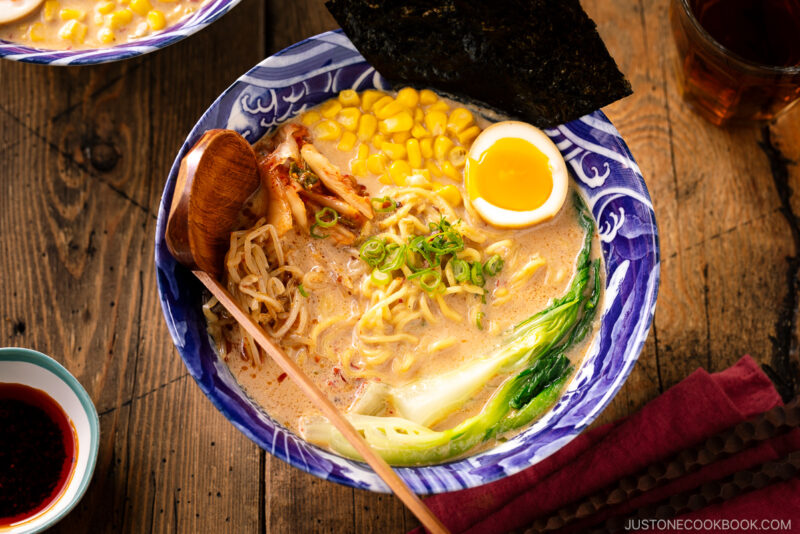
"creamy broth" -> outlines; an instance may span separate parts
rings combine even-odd
[[[125,43],[160,31],[173,25],[202,6],[206,0],[45,0],[38,8],[25,17],[5,24],[0,24],[0,39],[43,49],[78,49],[101,48]]]
[[[504,264],[500,273],[485,280],[485,304],[480,295],[468,293],[444,294],[447,312],[429,295],[430,314],[407,322],[402,331],[402,339],[381,345],[384,360],[370,361],[369,351],[375,346],[364,343],[367,312],[375,302],[367,290],[371,269],[359,255],[359,246],[365,238],[380,232],[382,221],[388,221],[395,213],[378,213],[364,228],[358,241],[351,245],[339,245],[332,239],[314,239],[297,225],[280,238],[286,263],[300,270],[306,296],[303,301],[309,322],[306,335],[316,338],[311,348],[298,350],[283,342],[290,355],[342,411],[350,410],[366,383],[377,381],[392,386],[401,386],[422,377],[442,374],[489,353],[497,347],[511,327],[548,306],[569,289],[584,236],[570,199],[549,222],[522,229],[501,229],[486,223],[460,203],[447,211],[455,220],[469,222],[470,234],[484,240],[478,245],[465,234],[466,247],[475,246],[485,255],[501,250]],[[249,395],[283,426],[299,433],[299,420],[319,412],[272,360],[264,357],[256,363],[246,348],[221,341],[220,331],[210,330],[219,344],[221,355]],[[458,411],[435,423],[433,430],[448,429],[476,414],[509,374],[499,374],[483,387]],[[345,174],[362,155],[358,146],[342,151],[338,140],[315,140],[312,127],[311,143]],[[385,176],[368,171],[357,180],[371,197],[402,198],[409,187],[386,182]],[[577,368],[591,335],[566,353]],[[263,191],[246,213],[250,217],[264,210]],[[463,192],[462,182],[443,178],[439,179]],[[478,126],[485,127],[489,122],[473,109]],[[426,224],[433,220],[427,211],[420,211],[419,217]],[[598,256],[599,244],[595,234],[591,257]],[[211,324],[220,313],[218,306],[213,308]],[[256,144],[257,152],[266,152],[261,143]],[[399,298],[393,306],[403,312]],[[445,99],[449,107],[461,105]],[[239,328],[230,324],[222,330]],[[479,448],[490,446],[492,442],[480,444]],[[385,415],[394,415],[391,406]]]

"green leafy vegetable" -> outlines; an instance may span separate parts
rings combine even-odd
[[[301,295],[302,296],[306,298],[309,296],[307,292],[302,284],[298,284],[298,290]]]

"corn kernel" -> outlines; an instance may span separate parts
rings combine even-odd
[[[408,162],[400,160],[392,163],[388,169],[388,173],[396,185],[402,186],[406,185],[406,181],[412,170]]]
[[[447,118],[444,112],[438,111],[427,112],[425,116],[425,126],[430,133],[435,136],[444,134],[446,130]]]
[[[445,113],[449,110],[449,106],[448,105],[445,101],[441,100],[431,105],[427,110],[429,112],[436,111],[440,111],[444,113]]]
[[[344,90],[339,93],[338,98],[339,102],[344,106],[359,106],[360,102],[360,98],[357,92],[351,89],[347,89],[349,90]]]
[[[420,147],[421,153],[424,158],[433,158],[433,139],[430,137],[428,137],[420,140]]]
[[[81,20],[85,17],[85,12],[81,10],[77,9],[69,8],[62,8],[59,12],[59,18],[64,21],[71,20]]]
[[[387,137],[382,134],[379,133],[372,137],[371,143],[376,149],[380,150],[380,149],[383,144],[383,143],[387,142]]]
[[[374,89],[370,89],[365,91],[361,94],[361,108],[364,112],[368,112],[372,107],[374,103],[386,94],[382,92]]]
[[[380,98],[376,101],[375,101],[371,107],[372,112],[377,115],[380,109],[395,101],[391,96],[385,95]]]
[[[107,16],[107,20],[106,24],[111,30],[116,29],[123,28],[132,21],[133,14],[130,10],[126,8],[114,12]]]
[[[384,142],[381,146],[381,150],[392,160],[403,160],[406,156],[406,149],[404,145],[397,143]]]
[[[358,138],[362,141],[366,141],[374,135],[377,128],[377,120],[373,114],[362,114],[360,118],[357,132],[358,134]]]
[[[405,132],[410,131],[414,123],[411,114],[407,111],[402,111],[394,115],[389,117],[381,121],[378,129],[383,133],[388,133]],[[390,107],[391,105],[384,107],[382,111]]]
[[[312,126],[314,124],[321,119],[321,114],[315,110],[311,110],[301,115],[300,119],[302,124],[308,127]]]
[[[166,27],[166,19],[164,14],[159,10],[152,10],[147,13],[147,21],[148,25],[153,31],[157,31],[161,30]]]
[[[438,100],[438,96],[432,91],[428,89],[424,89],[419,92],[420,100],[421,105],[429,105],[434,103]]]
[[[443,175],[441,171],[437,165],[432,161],[427,161],[426,164],[425,168],[429,171],[432,176],[436,177],[440,177]]]
[[[99,41],[105,44],[109,44],[113,42],[115,38],[113,31],[107,28],[101,28],[98,32],[97,37]]]
[[[343,107],[339,101],[335,99],[330,99],[322,104],[320,107],[320,112],[322,116],[328,119],[331,119],[335,117]]]
[[[403,105],[409,108],[413,108],[418,105],[419,99],[419,94],[415,88],[409,87],[404,87],[398,91],[396,99],[399,102]]]
[[[421,139],[425,138],[430,136],[429,132],[419,123],[414,123],[416,124],[412,127],[411,134],[414,138]]]
[[[408,161],[411,166],[415,168],[418,168],[422,166],[422,158],[419,141],[413,138],[406,141],[406,148]]]
[[[410,132],[406,131],[407,132],[397,132],[392,134],[391,138],[392,142],[396,143],[405,144],[407,140],[411,138]]]
[[[420,108],[418,107],[414,109],[414,118],[415,122],[420,123],[424,122],[424,111]]]
[[[56,16],[58,12],[59,8],[59,2],[56,0],[46,0],[44,4],[44,17],[45,21],[52,21]]]
[[[368,145],[364,144],[365,143],[360,143],[357,150],[357,154],[356,158],[359,159],[364,159],[366,160],[369,155],[370,150],[369,149]]]
[[[385,170],[388,160],[385,154],[378,153],[370,155],[366,160],[367,164],[367,169],[372,173],[378,175],[382,174]]]
[[[45,30],[44,24],[40,22],[36,22],[31,25],[29,31],[29,37],[31,41],[36,42],[42,42],[45,38],[44,30]]]
[[[314,134],[318,139],[335,141],[339,139],[342,133],[341,125],[332,120],[328,119],[321,122],[314,126],[313,130]]]
[[[342,136],[336,148],[341,151],[347,152],[353,149],[357,140],[356,136],[353,132],[345,131]]]
[[[426,177],[421,174],[417,173],[412,170],[412,174],[407,177],[405,181],[405,186],[425,188],[428,189],[432,188],[432,184]]]
[[[377,118],[383,120],[398,114],[404,110],[404,108],[401,104],[396,101],[392,101],[374,111]],[[409,118],[411,118],[413,124],[413,119],[409,114]]]
[[[65,23],[59,30],[58,35],[62,40],[71,40],[77,43],[83,43],[88,29],[86,25],[74,19],[72,19]]]
[[[448,161],[441,162],[441,170],[444,175],[454,180],[459,180],[461,177],[457,169]]]
[[[366,177],[367,173],[366,161],[361,159],[355,159],[350,162],[350,169],[352,174],[358,177]]]
[[[467,152],[466,149],[460,146],[455,146],[449,151],[448,155],[448,159],[451,164],[456,168],[462,168],[465,164],[467,156]]]
[[[96,5],[96,11],[100,13],[105,15],[110,13],[114,10],[115,6],[114,1],[109,0],[107,1],[102,1]]]
[[[434,152],[434,156],[436,160],[441,161],[445,160],[450,150],[454,144],[449,138],[443,135],[440,135],[435,138],[433,148]]]
[[[141,16],[146,16],[148,12],[153,8],[149,0],[130,0],[129,7],[132,11]]]
[[[388,176],[386,174],[382,174],[382,175],[378,177],[378,181],[383,184],[388,185],[389,185],[393,184],[392,179]]]
[[[480,132],[480,128],[477,126],[472,126],[468,128],[457,134],[457,138],[461,144],[466,146],[470,145]]]
[[[456,134],[461,132],[473,124],[474,120],[472,113],[468,110],[462,107],[458,107],[451,111],[448,118],[447,128],[449,132]]]
[[[438,184],[440,185],[434,185],[434,191],[440,196],[449,204],[454,207],[459,206],[462,200],[461,195],[456,187],[452,184],[444,185]]]
[[[355,107],[348,107],[340,110],[337,116],[339,123],[348,130],[353,131],[357,130],[361,113],[359,109]]]
[[[427,181],[430,182],[431,180],[431,174],[429,170],[427,169],[423,169],[416,168],[412,169],[412,175],[418,175],[422,177]]]

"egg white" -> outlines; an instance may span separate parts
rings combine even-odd
[[[518,121],[502,121],[489,126],[480,133],[471,146],[464,174],[469,198],[470,160],[479,161],[481,157],[494,143],[503,138],[518,138],[528,141],[547,157],[552,174],[553,189],[547,200],[536,209],[524,211],[509,210],[491,204],[481,197],[470,198],[473,207],[486,222],[495,226],[507,228],[521,228],[549,220],[557,214],[565,202],[568,189],[568,173],[565,162],[558,149],[545,133],[532,125]]]

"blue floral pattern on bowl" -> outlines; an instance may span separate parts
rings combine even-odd
[[[163,31],[126,43],[105,48],[76,50],[44,50],[6,41],[0,39],[0,58],[40,64],[59,65],[84,65],[104,63],[126,59],[145,54],[165,47],[193,34],[211,24],[238,4],[241,0],[211,0],[196,11]]]
[[[591,209],[598,226],[607,275],[600,330],[570,385],[555,406],[541,419],[519,435],[487,451],[440,465],[397,469],[398,473],[416,493],[429,494],[475,487],[515,473],[537,463],[569,442],[595,419],[621,387],[633,367],[645,341],[654,312],[660,269],[657,229],[650,198],[640,172],[622,138],[602,112],[597,111],[578,120],[546,131],[565,157],[576,184]],[[249,398],[213,349],[201,309],[202,288],[190,272],[176,263],[165,246],[164,231],[180,160],[208,128],[231,128],[254,142],[278,124],[346,89],[390,88],[387,82],[369,65],[340,31],[324,33],[293,45],[260,63],[228,88],[198,121],[178,153],[166,183],[158,217],[155,257],[160,298],[169,330],[184,362],[203,392],[238,429],[271,454],[318,477],[359,488],[384,492],[389,490],[367,465],[338,456],[306,442],[275,422]]]

